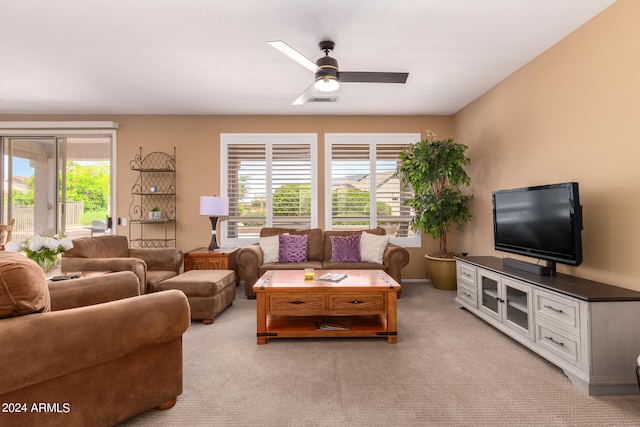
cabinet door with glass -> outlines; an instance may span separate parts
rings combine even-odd
[[[484,313],[501,322],[502,320],[502,306],[500,302],[503,300],[501,282],[500,276],[492,272],[478,268],[479,309]]]
[[[510,329],[531,340],[535,339],[534,335],[532,303],[532,291],[530,286],[524,283],[481,269],[478,272],[480,299],[480,310],[494,319],[502,323]]]
[[[532,288],[528,285],[508,278],[502,277],[504,313],[503,311],[503,322],[507,327],[532,340],[535,340],[534,335],[534,329],[532,303]]]

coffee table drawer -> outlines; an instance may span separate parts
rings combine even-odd
[[[330,300],[329,305],[331,311],[340,312],[379,312],[385,310],[385,293],[376,293],[356,294],[340,294],[330,295]]]
[[[288,294],[269,294],[267,311],[270,313],[296,313],[305,314],[311,311],[325,311],[324,295],[306,295],[303,293],[294,293]]]

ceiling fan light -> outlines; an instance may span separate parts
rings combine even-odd
[[[324,92],[332,92],[338,90],[340,85],[339,81],[335,77],[331,76],[323,76],[315,81],[314,87],[319,91]]]

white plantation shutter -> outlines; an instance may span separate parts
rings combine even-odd
[[[393,242],[409,247],[419,247],[421,244],[419,235],[409,229],[408,225],[413,215],[413,211],[404,205],[404,201],[412,195],[411,191],[401,188],[399,179],[395,177],[395,171],[399,161],[399,154],[407,145],[420,141],[420,134],[325,134],[325,176],[327,184],[325,188],[326,220],[325,229],[365,229],[379,227],[385,228]]]
[[[229,214],[220,229],[224,245],[240,246],[255,242],[261,228],[267,226],[302,228],[317,227],[317,134],[221,134],[221,153],[222,187],[229,199]]]
[[[272,204],[272,225],[278,227],[311,228],[311,211],[312,205],[311,194],[312,172],[310,163],[311,159],[311,148],[309,144],[276,144],[272,148],[272,181],[273,185]]]

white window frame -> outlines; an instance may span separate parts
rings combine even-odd
[[[221,196],[228,197],[228,145],[265,145],[267,149],[267,181],[266,186],[267,214],[265,218],[265,226],[270,227],[273,221],[272,198],[273,192],[271,178],[270,155],[273,145],[302,145],[306,144],[310,145],[311,207],[310,228],[318,228],[318,137],[316,133],[220,133],[220,168]],[[258,239],[244,238],[227,238],[227,222],[223,220],[219,225],[221,246],[230,247],[242,247],[256,242]]]
[[[421,137],[420,133],[326,133],[325,138],[324,150],[325,168],[325,230],[332,230],[332,187],[331,182],[333,145],[365,145],[369,147],[370,153],[376,153],[376,146],[380,144],[389,145],[408,145],[420,141]],[[406,247],[417,248],[422,247],[421,237],[421,233],[417,232],[409,237],[401,237],[391,236],[390,242]],[[369,219],[372,226],[376,226],[377,222],[376,213],[376,209],[371,209]],[[374,197],[376,193],[375,180],[372,179],[370,193],[372,196],[371,206],[375,206]],[[370,163],[369,175],[376,176],[376,163],[374,158]]]

